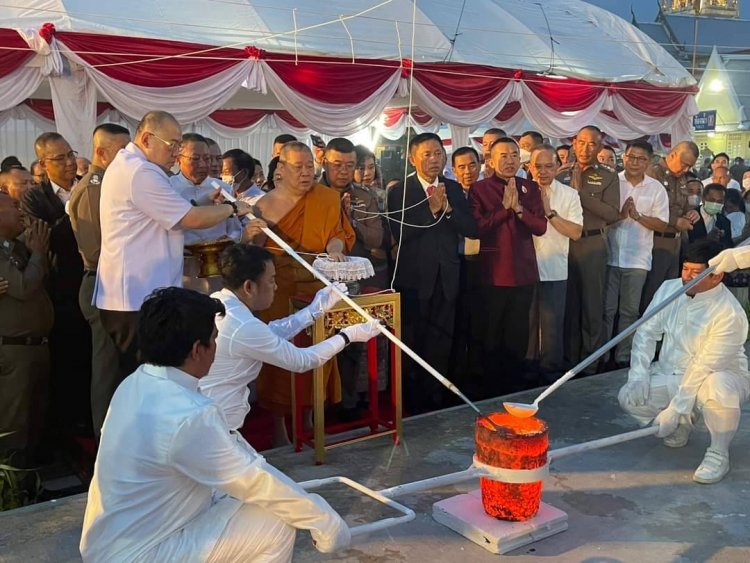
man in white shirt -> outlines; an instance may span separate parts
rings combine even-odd
[[[195,133],[187,133],[182,135],[182,141],[179,154],[177,159],[180,169],[179,173],[169,178],[169,182],[186,201],[200,205],[212,204],[216,190],[211,183],[219,183],[217,178],[209,176],[209,168],[211,156],[208,144],[203,136]],[[183,230],[185,244],[227,238],[239,239],[242,229],[237,217],[233,216],[211,227],[202,229]],[[226,184],[225,188],[231,193],[231,187]]]
[[[728,189],[736,189],[742,191],[741,186],[738,181],[731,177],[729,173],[729,157],[725,152],[715,154],[711,162],[712,175],[703,180],[703,185],[706,186],[711,183],[720,183]],[[725,172],[717,169],[724,168]],[[722,182],[718,180],[723,179]]]
[[[165,173],[173,164],[181,143],[181,129],[175,118],[166,112],[156,111],[147,113],[137,127],[134,141],[119,152],[110,165],[102,182],[100,206],[101,226],[101,248],[94,295],[96,307],[100,309],[102,324],[113,339],[119,351],[120,381],[137,367],[135,339],[135,330],[139,308],[148,294],[158,287],[182,285],[184,229],[200,229],[215,226],[235,214],[244,215],[251,209],[244,203],[213,205],[195,207],[176,193]]]
[[[701,464],[695,472],[693,480],[700,483],[719,482],[729,471],[729,445],[739,425],[741,404],[750,396],[750,377],[744,347],[748,332],[748,321],[742,306],[722,283],[723,277],[723,273],[710,275],[671,303],[638,329],[633,340],[630,369],[627,382],[618,393],[620,406],[644,425],[654,417],[665,446],[682,447],[687,443],[696,411],[702,414],[712,440]],[[680,279],[666,280],[655,295],[649,310],[662,301],[705,270],[710,262],[718,262],[726,266],[727,256],[714,260],[721,247],[716,242],[704,240],[688,245]],[[662,345],[658,361],[652,363],[659,339]]]
[[[666,229],[669,218],[669,201],[667,193],[659,182],[646,174],[653,152],[652,146],[647,141],[631,141],[627,146],[624,155],[624,170],[619,174],[620,192],[621,220],[610,227],[607,237],[608,249],[608,260],[605,297],[604,326],[604,341],[612,337],[615,315],[619,314],[617,333],[621,332],[638,318],[641,296],[647,275],[651,268],[654,231],[662,232]],[[618,367],[624,367],[629,363],[631,337],[619,343],[615,351],[614,359]]]
[[[84,562],[166,561],[291,561],[296,528],[310,530],[317,549],[327,553],[348,545],[351,538],[347,524],[320,496],[307,493],[293,481],[272,466],[238,435],[230,432],[221,407],[199,392],[199,381],[209,372],[216,350],[215,316],[225,314],[221,302],[194,291],[171,287],[159,289],[146,299],[141,309],[138,330],[143,365],[121,383],[114,396],[104,424],[84,519],[80,548]]]
[[[264,362],[297,373],[302,373],[321,366],[338,354],[351,342],[365,342],[380,333],[375,323],[364,323],[346,327],[338,334],[308,348],[299,348],[289,341],[297,334],[313,324],[315,320],[341,301],[337,294],[329,287],[319,290],[310,305],[288,317],[265,323],[253,314],[268,308],[272,304],[276,288],[273,255],[265,248],[240,244],[226,248],[221,257],[221,269],[223,289],[211,295],[223,303],[227,315],[217,318],[218,337],[215,360],[208,374],[200,380],[200,391],[220,405],[224,412],[230,429],[235,430],[241,428],[250,409],[248,402],[249,391],[248,385],[256,379]],[[340,291],[347,292],[345,284],[336,284]]]
[[[266,194],[255,182],[257,161],[250,155],[246,152],[240,149],[231,149],[223,154],[221,174],[222,181],[232,187],[232,192],[234,196],[250,205],[254,205],[256,201]]]
[[[543,376],[560,371],[563,366],[563,342],[561,336],[564,330],[564,324],[568,271],[569,241],[580,239],[583,222],[583,211],[579,195],[573,188],[554,179],[559,168],[555,149],[547,144],[532,151],[529,170],[540,188],[545,215],[549,226],[543,235],[533,237],[540,282],[536,287],[530,315],[530,331],[528,359],[539,360],[539,370]]]

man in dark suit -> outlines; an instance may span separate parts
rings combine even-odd
[[[494,172],[493,176],[475,183],[469,193],[469,206],[477,224],[480,237],[480,264],[487,323],[485,338],[484,383],[497,392],[507,392],[530,387],[520,378],[529,340],[529,318],[535,284],[539,281],[535,250],[532,235],[541,236],[547,231],[547,224],[539,187],[535,182],[516,176],[520,163],[520,148],[512,138],[502,137],[494,142],[491,148],[489,163]]]
[[[91,335],[89,326],[82,314],[78,304],[78,294],[83,274],[83,264],[65,206],[70,197],[76,174],[76,153],[62,136],[53,131],[39,136],[35,143],[35,150],[39,163],[46,173],[47,181],[29,190],[22,201],[22,209],[26,215],[45,221],[51,228],[49,248],[51,257],[49,281],[49,292],[53,303],[55,319],[49,339],[51,368],[50,411],[50,427],[56,431],[91,430],[90,400],[91,354]]]
[[[709,239],[720,243],[723,249],[734,247],[731,232],[731,224],[728,218],[722,214],[727,188],[717,183],[710,183],[703,188],[702,203],[698,209],[700,217],[693,225],[693,229],[689,233],[689,242],[693,242],[701,239]]]
[[[389,224],[394,238],[400,246],[397,257],[394,286],[401,294],[403,340],[441,374],[446,374],[450,362],[460,270],[459,237],[476,237],[476,227],[461,187],[458,183],[440,176],[443,163],[442,140],[431,132],[414,136],[409,143],[409,159],[417,172],[390,190],[388,196]],[[442,406],[444,402],[444,393],[440,384],[410,360],[404,362],[404,397],[407,410],[414,412]]]

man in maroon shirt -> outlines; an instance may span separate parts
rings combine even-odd
[[[495,391],[511,391],[524,385],[520,377],[529,337],[529,316],[534,286],[539,279],[532,235],[543,236],[547,228],[539,187],[535,182],[514,176],[520,165],[520,154],[518,145],[511,137],[501,137],[492,144],[489,162],[495,175],[474,184],[469,194],[469,204],[478,228],[480,239],[480,259],[481,279],[485,289],[485,300],[488,323],[485,342],[485,384],[495,384]],[[501,368],[504,381],[498,381],[497,374]]]

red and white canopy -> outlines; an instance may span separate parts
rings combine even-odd
[[[314,130],[328,135],[350,135],[374,123],[392,135],[408,124],[423,129],[442,123],[451,124],[455,143],[468,138],[471,129],[488,122],[513,131],[526,124],[552,137],[567,137],[586,124],[596,124],[613,136],[627,139],[666,131],[681,139],[689,135],[696,83],[678,62],[646,35],[613,14],[578,0],[547,0],[537,3],[520,0],[429,1],[387,0],[374,4],[351,0],[305,3],[283,0],[263,4],[247,0],[168,0],[122,4],[81,0],[28,0],[23,8],[0,7],[4,29],[0,29],[0,112],[11,110],[31,98],[51,99],[57,129],[83,151],[97,117],[97,103],[108,103],[122,115],[135,121],[151,108],[169,111],[185,124],[206,120],[223,132],[243,134],[262,121],[285,128]],[[407,116],[406,107],[419,108]]]

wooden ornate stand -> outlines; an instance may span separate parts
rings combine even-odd
[[[369,393],[369,407],[365,416],[359,420],[325,427],[325,385],[323,368],[313,369],[313,405],[314,423],[312,435],[303,429],[303,406],[296,398],[301,392],[297,377],[293,373],[292,388],[293,442],[296,451],[300,451],[305,444],[315,449],[315,464],[324,463],[326,450],[343,445],[385,435],[392,435],[395,443],[400,443],[402,434],[401,350],[390,341],[390,381],[391,403],[390,416],[381,417],[378,402],[377,346],[376,339],[371,339],[367,346]],[[318,343],[330,337],[339,329],[365,321],[358,313],[342,302],[318,319],[308,330],[295,337],[296,345],[305,346]],[[367,311],[372,317],[381,320],[396,337],[401,338],[400,307],[400,295],[396,293],[353,296],[354,301]],[[326,429],[330,435],[369,426],[369,432],[353,437],[340,439],[325,443]],[[292,313],[310,304],[308,299],[298,297],[291,300]]]

